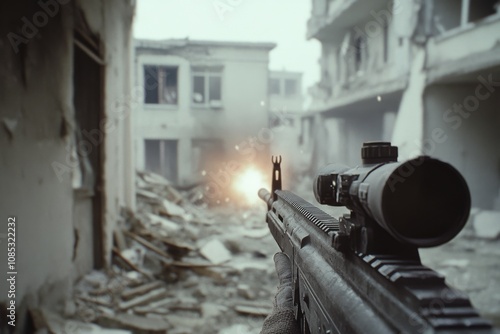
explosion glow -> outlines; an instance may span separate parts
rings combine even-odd
[[[235,178],[234,188],[237,192],[243,196],[247,204],[253,204],[259,201],[258,195],[257,194],[259,189],[269,187],[266,183],[264,179],[264,175],[260,171],[255,168],[250,167],[244,171],[239,175]]]

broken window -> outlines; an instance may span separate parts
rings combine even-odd
[[[297,94],[297,81],[293,79],[285,79],[285,95],[288,96],[293,96]]]
[[[269,93],[273,95],[280,95],[281,93],[280,84],[280,80],[278,79],[270,79],[269,82]]]
[[[468,22],[473,22],[478,21],[484,18],[495,14],[500,11],[500,1],[496,0],[468,0],[470,1],[468,17]]]
[[[363,62],[365,58],[366,48],[366,41],[364,36],[360,35],[358,35],[354,40],[354,49],[355,47],[354,56],[354,65],[355,73],[361,72],[362,68]]]
[[[222,105],[222,70],[219,68],[201,68],[193,68],[193,73],[192,77],[193,79],[192,102],[196,105],[208,106],[214,108],[220,108]]]
[[[145,104],[162,104],[177,105],[178,101],[178,68],[176,67],[167,66],[145,65],[144,68],[144,77],[145,99]]]
[[[145,166],[148,171],[162,175],[167,179],[173,182],[177,182],[177,140],[145,140]]]
[[[497,0],[464,0],[460,1],[454,0],[441,0],[433,2],[433,9],[434,15],[433,17],[434,33],[439,34],[443,33],[454,28],[466,26],[468,23],[478,21],[486,17],[499,13],[500,9],[500,2]]]

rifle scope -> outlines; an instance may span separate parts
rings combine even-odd
[[[345,206],[356,214],[370,217],[399,242],[420,247],[438,246],[452,239],[462,230],[468,218],[470,210],[470,194],[466,182],[460,173],[449,164],[427,156],[422,156],[402,162],[397,162],[397,148],[386,142],[369,142],[364,144],[361,150],[363,165],[352,168],[336,164],[329,165],[321,169],[315,179],[313,189],[318,203],[334,206]]]

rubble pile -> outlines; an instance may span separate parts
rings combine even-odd
[[[81,333],[96,332],[94,326],[100,326],[102,331],[115,329],[120,333],[259,333],[264,317],[270,312],[277,282],[272,257],[277,248],[264,222],[265,208],[243,210],[226,206],[208,209],[201,201],[199,188],[182,192],[173,187],[169,181],[158,175],[140,171],[137,175],[137,212],[125,212],[114,233],[113,266],[107,272],[94,271],[79,281],[75,288],[73,305],[67,315],[74,319],[67,323],[76,328],[89,328]],[[43,318],[47,319],[54,315],[46,314]]]

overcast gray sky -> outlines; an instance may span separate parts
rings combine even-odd
[[[306,41],[306,23],[310,15],[311,0],[138,0],[134,31],[134,37],[155,39],[178,38],[188,37],[192,39],[236,41],[251,41],[274,42],[279,45],[270,53],[270,69],[281,70],[299,71],[304,73],[303,87],[309,87],[319,79],[319,69],[318,60],[320,53],[320,44],[315,40]]]

